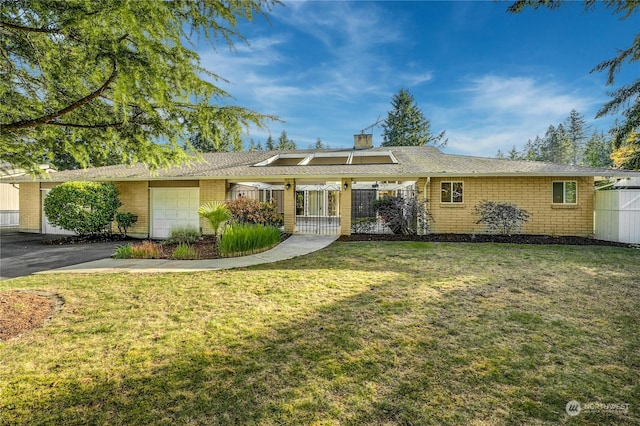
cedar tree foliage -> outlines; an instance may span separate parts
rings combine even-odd
[[[216,131],[237,134],[250,125],[262,126],[266,120],[275,119],[230,103],[231,96],[215,84],[224,79],[202,65],[194,47],[201,37],[212,45],[221,44],[233,49],[235,42],[247,42],[237,28],[239,21],[265,15],[276,2],[269,0],[179,0],[173,1],[139,0],[132,1],[116,0],[0,0],[0,121],[0,161],[21,167],[34,174],[38,173],[37,162],[48,160],[61,153],[69,153],[84,167],[90,166],[95,153],[113,153],[124,163],[143,162],[152,169],[186,161],[190,158],[180,144],[195,133],[211,139]]]

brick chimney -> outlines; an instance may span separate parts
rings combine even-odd
[[[360,133],[362,134],[358,134],[354,135],[354,148],[357,149],[361,149],[372,148],[373,146],[373,134],[368,134]]]

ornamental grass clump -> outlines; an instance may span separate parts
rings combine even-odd
[[[189,244],[181,243],[173,250],[172,257],[173,259],[184,260],[194,260],[199,258],[198,252],[195,248],[190,246]]]
[[[143,241],[143,242],[131,245],[131,258],[138,259],[158,259],[162,257],[162,248],[161,244],[150,241]]]
[[[253,225],[245,224],[234,224],[226,229],[220,240],[218,247],[220,254],[225,257],[243,256],[264,251],[274,246],[280,242],[281,238],[280,230],[274,226]]]
[[[132,256],[132,246],[131,244],[127,244],[125,245],[119,246],[115,248],[112,257],[118,259],[130,259]]]
[[[166,244],[188,244],[193,243],[197,241],[201,238],[201,234],[198,229],[192,226],[177,226],[170,229],[169,237],[163,242]]]

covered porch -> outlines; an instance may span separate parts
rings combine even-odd
[[[318,180],[288,179],[283,182],[259,182],[237,181],[228,183],[227,199],[232,200],[245,197],[264,202],[273,202],[284,216],[284,231],[292,233],[326,235],[349,235],[353,233],[391,233],[392,231],[376,212],[373,203],[386,196],[409,198],[418,198],[417,180],[395,181],[379,179],[355,180],[348,178],[339,180]]]

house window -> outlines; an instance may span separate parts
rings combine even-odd
[[[554,204],[577,204],[577,181],[557,181],[553,182],[553,186],[552,195]]]
[[[463,203],[463,182],[441,182],[441,203]]]

